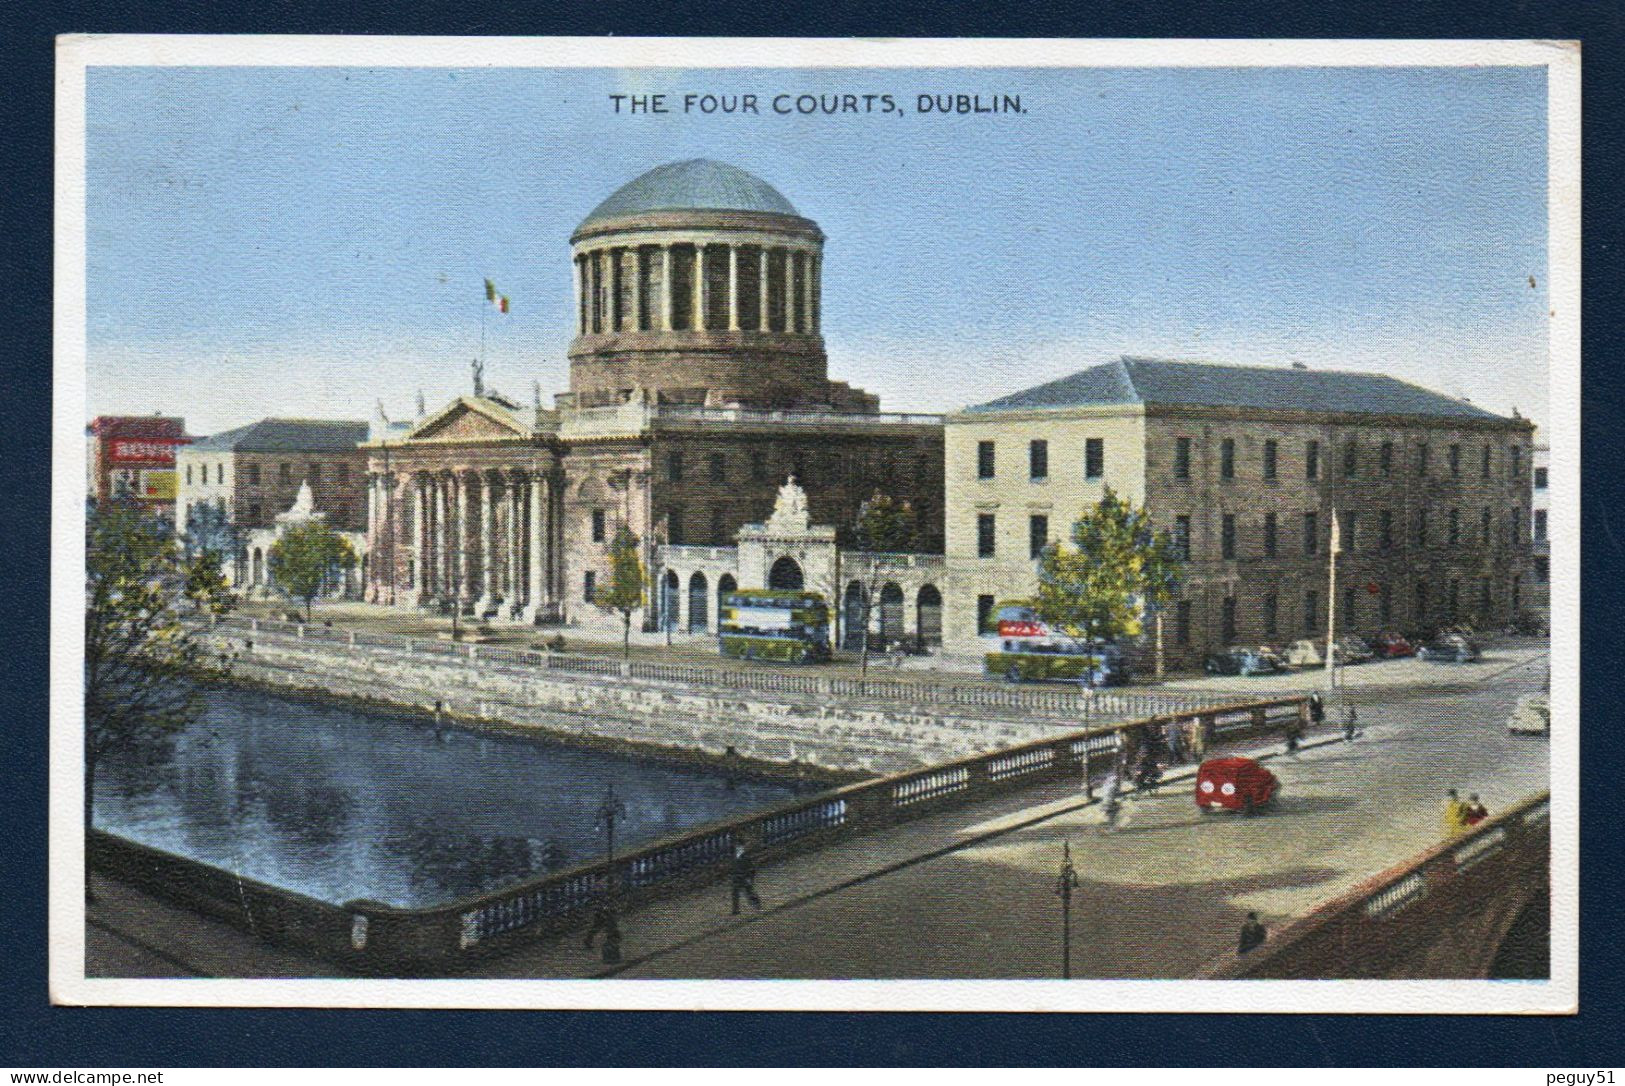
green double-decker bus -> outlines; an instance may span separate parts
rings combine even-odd
[[[761,589],[743,589],[723,594],[720,603],[719,626],[719,645],[722,655],[736,658],[798,663],[824,662],[830,658],[829,637],[829,610],[822,595],[814,592]]]

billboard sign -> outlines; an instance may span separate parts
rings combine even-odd
[[[175,443],[150,440],[116,439],[109,442],[109,457],[112,462],[127,463],[133,462],[174,464],[175,459]]]

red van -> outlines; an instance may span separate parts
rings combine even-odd
[[[1201,765],[1196,776],[1195,802],[1205,813],[1216,806],[1249,814],[1271,802],[1279,790],[1279,782],[1275,775],[1254,759],[1237,756],[1210,759]]]

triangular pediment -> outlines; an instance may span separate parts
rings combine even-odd
[[[530,436],[532,430],[502,406],[482,399],[461,397],[415,426],[407,441],[474,441],[507,439]]]

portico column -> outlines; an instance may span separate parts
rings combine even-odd
[[[738,246],[729,244],[728,249],[729,266],[728,307],[728,327],[730,331],[739,331],[738,264]]]
[[[513,477],[505,477],[504,499],[506,514],[506,560],[504,570],[504,611],[509,614],[513,612],[520,601],[521,581],[518,571],[520,538],[517,524],[522,514],[521,497],[519,486]]]
[[[583,259],[578,255],[573,259],[574,271],[573,279],[575,306],[578,325],[578,335],[584,335],[588,327],[587,313],[585,302],[585,287],[584,283],[585,267]]]
[[[377,602],[377,591],[378,581],[376,565],[376,556],[379,552],[378,535],[381,523],[378,513],[378,499],[379,495],[378,478],[377,474],[369,473],[367,480],[367,540],[368,554],[372,559],[367,566],[367,575],[366,593],[371,602]]]
[[[821,255],[809,253],[808,262],[809,277],[808,288],[808,331],[815,334],[819,332],[821,324]]]
[[[759,295],[758,330],[764,332],[769,331],[771,327],[769,313],[769,250],[765,245],[758,248],[759,266],[759,275],[758,279]]]
[[[530,513],[529,528],[529,555],[527,600],[524,615],[525,622],[535,624],[546,594],[543,582],[544,574],[543,562],[545,513],[544,482],[539,473],[531,476],[529,490]]]
[[[433,483],[435,494],[435,507],[434,562],[436,596],[450,600],[451,596],[450,560],[447,546],[448,542],[447,519],[451,507],[447,490],[449,483],[446,476],[438,476]]]
[[[475,607],[476,614],[483,615],[493,606],[494,578],[492,551],[493,487],[490,480],[481,472],[473,476],[473,484],[478,493],[479,506],[481,594]]]
[[[632,330],[641,330],[646,309],[645,269],[644,264],[646,254],[642,246],[632,248],[633,260],[633,299]]]
[[[794,250],[785,249],[785,278],[784,282],[785,304],[785,332],[797,332],[797,316],[799,310],[797,304]]]
[[[427,527],[425,523],[425,506],[424,481],[419,477],[413,481],[413,548],[411,558],[412,585],[420,601],[425,597],[424,574],[424,559],[427,548]]]
[[[691,323],[693,329],[699,331],[706,329],[705,296],[705,248],[703,244],[696,243],[694,247],[695,254],[694,265],[693,301],[694,318]]]
[[[470,522],[469,500],[470,496],[470,481],[466,474],[454,477],[454,486],[456,491],[457,547],[457,576],[460,600],[472,603],[474,596],[474,586],[471,573],[469,530]]]
[[[665,331],[673,331],[673,306],[672,275],[673,265],[671,244],[661,246],[662,267],[661,302],[661,329]]]

